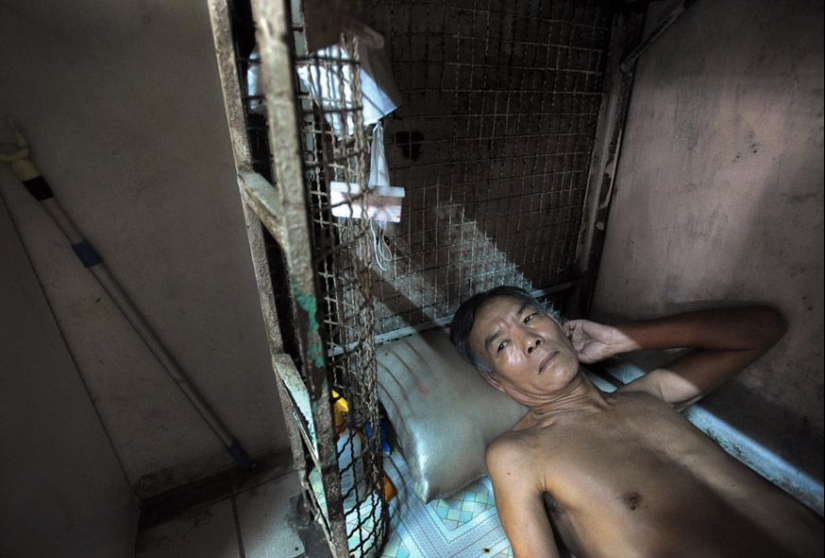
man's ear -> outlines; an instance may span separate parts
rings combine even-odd
[[[491,386],[500,391],[505,392],[499,380],[494,372],[490,371],[491,372],[482,372],[482,376]]]

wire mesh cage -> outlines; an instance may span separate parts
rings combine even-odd
[[[360,109],[359,68],[356,43],[344,34],[323,52],[308,52],[303,4],[293,2],[291,46],[296,96],[294,104],[300,123],[300,145],[295,147],[301,154],[310,230],[306,246],[283,246],[287,235],[265,235],[267,256],[273,284],[280,293],[275,297],[282,326],[284,347],[296,363],[296,377],[282,374],[295,406],[293,418],[301,424],[307,475],[304,481],[307,499],[324,527],[335,556],[375,556],[385,539],[388,516],[381,458],[381,433],[377,399],[371,282],[368,270],[371,260],[368,221],[352,218],[353,200],[337,203],[350,217],[334,217],[329,185],[339,183],[362,189],[366,187],[366,137]],[[272,152],[270,126],[273,122],[267,100],[265,65],[257,41],[261,24],[256,21],[255,2],[229,2],[237,80],[240,85],[244,124],[251,165],[282,196],[287,189],[276,182],[280,165],[288,165],[287,157]],[[324,343],[319,346],[308,345],[295,330],[301,327],[293,309],[303,310]],[[311,269],[292,270],[288,252],[296,250],[310,253]],[[310,294],[295,288],[296,274],[314,274],[314,290]],[[317,421],[327,413],[334,414],[334,421]]]
[[[302,153],[314,243],[314,259],[321,302],[319,312],[337,425],[337,447],[349,553],[358,556],[372,556],[379,550],[385,538],[388,519],[381,454],[381,433],[377,391],[372,280],[370,268],[373,259],[369,220],[360,218],[359,201],[368,194],[368,145],[363,113],[357,38],[343,33],[337,42],[310,52],[304,25],[295,29],[296,61],[300,97],[302,136]],[[337,186],[343,187],[348,197],[336,200],[332,190]],[[320,501],[325,487],[313,487]]]
[[[387,150],[392,181],[407,188],[403,220],[386,234],[393,258],[375,285],[377,331],[380,335],[408,326],[448,319],[461,301],[476,292],[506,283],[537,292],[576,278],[574,264],[592,150],[602,95],[612,14],[609,3],[597,1],[471,0],[457,2],[392,0],[369,0],[366,13],[370,24],[384,34],[393,69],[405,102],[386,124]]]
[[[291,0],[290,39],[298,138],[309,228],[308,243],[317,304],[304,307],[324,341],[320,348],[306,347],[289,330],[291,308],[302,307],[304,295],[283,287],[276,297],[286,350],[300,365],[292,397],[306,399],[301,418],[307,431],[308,495],[327,531],[335,556],[374,556],[386,539],[389,519],[382,464],[383,443],[377,385],[375,344],[448,321],[460,302],[478,291],[505,284],[521,287],[561,306],[565,295],[555,287],[577,280],[576,261],[592,153],[602,99],[612,16],[611,3],[605,0],[455,0],[366,0],[347,2]],[[254,170],[273,184],[282,153],[271,153],[265,89],[256,41],[256,24],[248,1],[231,2],[235,23],[235,48],[247,135]],[[390,188],[404,188],[402,211],[393,218],[376,219],[375,150],[384,152]],[[389,60],[391,109],[375,112],[373,82],[380,55]],[[294,276],[277,241],[267,235],[267,249],[274,285],[289,286]],[[325,406],[334,417],[330,430],[314,429],[312,415]],[[335,461],[323,464],[316,454],[332,445]]]
[[[312,231],[314,268],[318,278],[319,315],[336,424],[336,442],[348,553],[358,556],[372,556],[379,550],[386,536],[388,514],[381,457],[381,433],[377,393],[372,282],[370,268],[372,260],[371,222],[360,215],[360,202],[367,194],[368,152],[361,87],[358,38],[348,33],[333,33],[331,39],[315,49],[312,45],[311,28],[304,5],[300,4],[293,13],[295,24],[293,32],[301,124],[301,146]],[[320,504],[321,518],[329,523],[332,513],[324,508],[329,499],[326,483],[311,471],[310,478],[314,494]],[[334,193],[336,186],[343,196],[336,200]]]

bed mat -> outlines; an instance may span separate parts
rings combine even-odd
[[[512,550],[499,520],[495,506],[492,485],[488,476],[479,479],[453,495],[424,504],[408,486],[411,473],[400,451],[394,451],[391,456],[385,457],[384,468],[397,490],[397,496],[390,501],[390,525],[388,538],[381,556],[385,558],[422,558],[426,557],[453,558],[512,558]]]

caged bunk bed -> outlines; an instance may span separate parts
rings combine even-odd
[[[502,284],[520,286],[569,316],[586,315],[597,271],[635,60],[675,18],[665,18],[661,27],[642,42],[643,11],[636,4],[594,0],[338,0],[210,0],[212,25],[238,179],[261,301],[294,460],[303,473],[304,497],[325,531],[333,556],[509,556],[510,548],[496,516],[492,489],[483,464],[484,445],[515,422],[523,410],[460,363],[442,331],[460,302],[475,293]],[[594,373],[593,380],[609,391],[636,372],[626,366]]]

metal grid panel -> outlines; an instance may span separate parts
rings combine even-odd
[[[298,365],[295,381],[285,382],[296,404],[294,417],[303,428],[309,469],[305,482],[309,498],[328,535],[335,556],[372,556],[385,540],[388,517],[381,462],[375,361],[371,283],[369,279],[370,252],[367,221],[332,217],[328,187],[331,180],[366,184],[366,141],[359,110],[358,60],[351,40],[344,37],[341,50],[321,55],[308,53],[300,2],[295,3],[299,10],[292,17],[298,112],[302,122],[301,141],[312,243],[303,247],[281,246],[266,234],[268,258],[273,279],[278,285],[275,298],[281,320],[294,327],[284,335],[284,346]],[[237,67],[252,167],[278,191],[274,171],[289,158],[284,153],[271,153],[268,107],[261,61],[255,43],[255,29],[278,22],[254,22],[249,2],[230,3]],[[308,270],[292,269],[283,254],[297,249],[311,255],[317,297],[295,289],[296,276]],[[312,344],[301,347],[294,330],[299,325],[286,299],[309,315],[309,328],[319,330],[324,345],[314,353]],[[315,418],[328,412],[345,397],[349,409],[340,428],[348,428],[349,436],[330,429],[318,428]],[[345,73],[350,77],[351,90],[339,89],[332,96],[309,95],[306,76],[318,87],[320,79],[341,79]],[[284,214],[274,219],[288,229],[293,219]],[[323,383],[314,377],[320,362],[323,366]],[[322,459],[331,450],[337,468]],[[296,238],[283,232],[284,240]],[[335,134],[330,124],[337,124]],[[299,404],[309,398],[309,405]]]
[[[333,216],[333,201],[330,194],[330,183],[334,181],[355,185],[365,193],[367,189],[368,153],[366,133],[363,123],[357,45],[353,37],[342,35],[338,43],[326,46],[322,52],[308,52],[304,14],[294,14],[296,24],[293,30],[302,132],[302,152],[313,237],[313,260],[318,282],[319,300],[318,316],[325,347],[327,373],[336,395],[331,395],[333,407],[343,399],[348,407],[339,427],[348,431],[337,436],[341,478],[353,481],[341,483],[347,541],[332,541],[337,548],[343,543],[354,556],[371,556],[384,542],[388,521],[388,508],[385,500],[380,448],[380,422],[377,392],[372,283],[370,268],[372,260],[369,221]],[[356,450],[355,443],[362,435],[366,442]]]
[[[462,300],[479,291],[505,283],[537,291],[576,278],[574,267],[592,147],[600,105],[612,14],[606,1],[468,0],[447,3],[439,0],[369,0],[367,10],[369,24],[385,36],[387,50],[404,103],[386,124],[387,151],[392,183],[407,189],[401,224],[389,226],[386,237],[393,258],[375,285],[377,334],[448,319]]]

